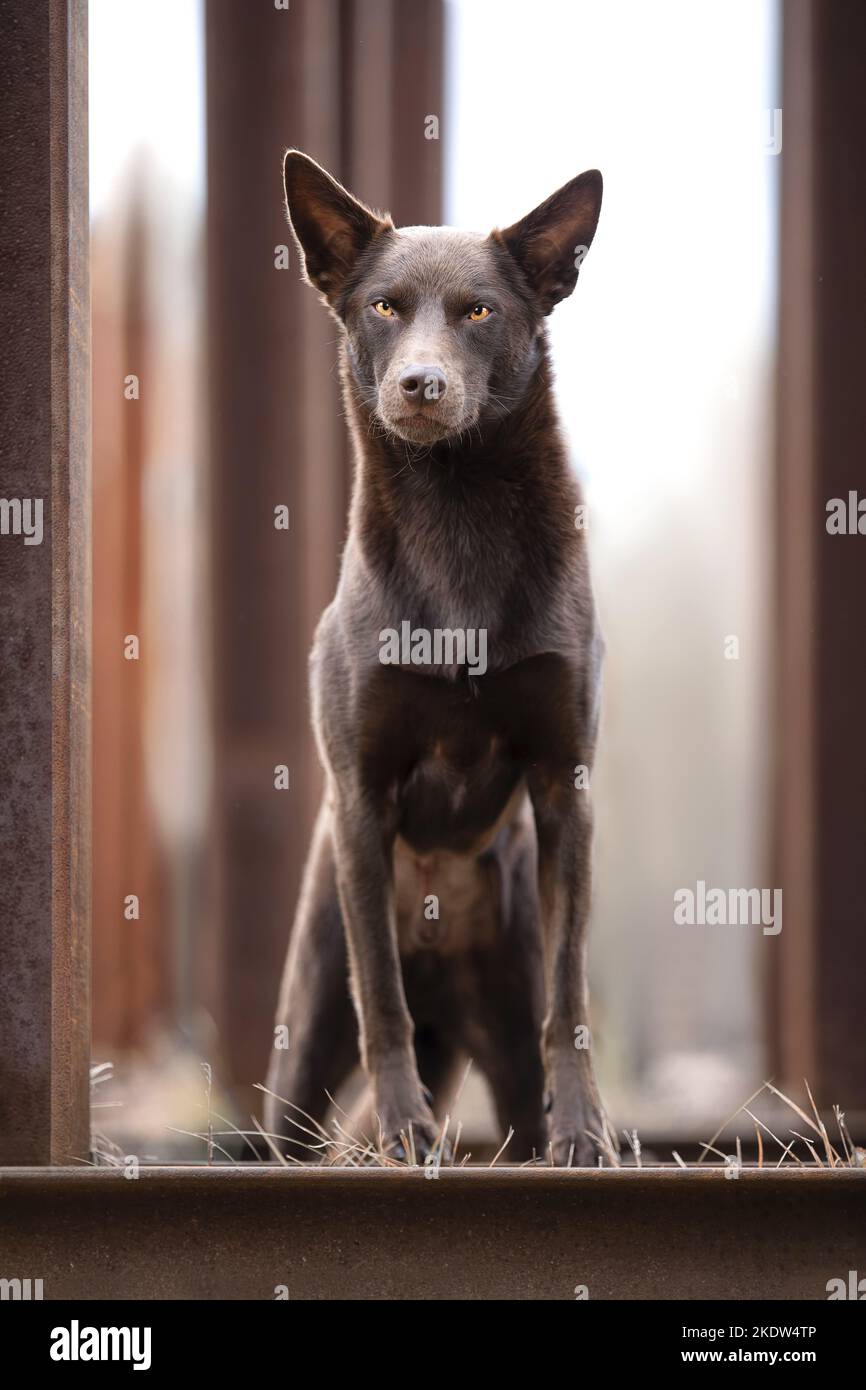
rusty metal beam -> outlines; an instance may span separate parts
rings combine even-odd
[[[0,496],[12,505],[0,541],[0,652],[2,659],[0,729],[0,1163],[60,1163],[88,1153],[90,753],[89,316],[87,172],[87,16],[85,0],[6,0],[0,11],[4,77],[0,90],[2,217],[0,224],[0,321]],[[15,532],[18,503],[30,502],[32,523],[42,507],[42,542]]]
[[[866,187],[861,176],[866,132],[866,86],[863,79],[866,7],[843,0],[786,0],[783,10],[780,290],[776,512],[778,518],[776,751],[777,878],[785,897],[785,930],[779,942],[777,975],[772,979],[771,1064],[783,1083],[799,1085],[806,1075],[815,1091],[852,1109],[866,1107],[866,1045],[862,1025],[866,947],[862,924],[861,889],[866,741],[862,736],[862,713],[866,699],[866,656],[861,638],[866,617],[866,543],[860,534],[827,534],[827,503],[863,491],[863,440],[866,429],[866,394],[863,390],[866,335],[861,307],[866,296]]]
[[[16,1170],[0,1172],[0,1273],[45,1278],[45,1299],[271,1299],[282,1284],[292,1300],[329,1299],[574,1299],[576,1285],[586,1285],[591,1299],[826,1299],[826,1281],[866,1268],[866,1174],[855,1171],[746,1170],[735,1180],[718,1170],[587,1170],[453,1169],[430,1181],[420,1171],[237,1168],[144,1168],[130,1181],[119,1170]]]

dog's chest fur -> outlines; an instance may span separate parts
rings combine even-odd
[[[428,487],[409,495],[409,504],[401,519],[398,544],[401,552],[400,570],[405,588],[399,599],[420,614],[419,624],[428,628],[483,629],[495,637],[502,626],[514,577],[514,559],[522,547],[510,505],[490,506],[490,498],[466,496],[467,487],[449,486],[448,474],[433,479]]]

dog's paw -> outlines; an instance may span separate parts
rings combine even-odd
[[[599,1155],[602,1151],[596,1141],[585,1133],[566,1132],[550,1136],[550,1148],[553,1164],[558,1167],[597,1167]]]
[[[598,1167],[600,1159],[603,1166],[610,1166],[615,1160],[612,1153],[612,1141],[610,1128],[601,1110],[593,1105],[579,1105],[572,1110],[567,1118],[558,1116],[554,1104],[549,1125],[550,1151],[555,1166],[566,1167]]]
[[[438,1167],[450,1164],[453,1150],[447,1140],[440,1143],[440,1131],[431,1138],[428,1134],[419,1136],[413,1124],[411,1139],[404,1130],[401,1137],[393,1141],[385,1152],[386,1157],[409,1166]]]
[[[387,1127],[383,1126],[382,1141],[382,1151],[385,1157],[401,1163],[423,1165],[429,1156],[438,1154],[441,1130],[430,1111],[401,1122],[392,1120]]]

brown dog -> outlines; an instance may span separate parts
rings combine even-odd
[[[572,291],[599,217],[602,185],[598,171],[582,173],[515,225],[485,237],[443,228],[401,228],[359,203],[308,156],[290,150],[283,168],[288,212],[309,283],[319,291],[341,327],[342,379],[357,463],[350,526],[337,593],[319,624],[311,664],[315,732],[327,783],[293,928],[277,1018],[289,1028],[289,1048],[274,1051],[267,1086],[317,1119],[360,1055],[369,1080],[382,1145],[396,1153],[410,1128],[416,1157],[429,1152],[459,1059],[470,1055],[488,1078],[501,1125],[516,1130],[507,1155],[515,1160],[552,1152],[556,1164],[591,1163],[603,1121],[590,1058],[585,957],[592,821],[588,780],[596,744],[602,650],[590,584],[585,533],[577,520],[581,498],[563,446],[552,394],[544,317]],[[270,1097],[265,1115],[270,1131],[303,1140],[281,1103]]]

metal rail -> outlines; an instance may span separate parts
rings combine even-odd
[[[120,1170],[18,1169],[0,1171],[0,1278],[43,1278],[45,1299],[271,1299],[282,1285],[291,1299],[457,1300],[574,1299],[576,1287],[585,1285],[590,1299],[827,1299],[827,1280],[866,1270],[866,1172],[816,1170],[745,1170],[734,1180],[719,1170],[607,1170],[443,1169],[438,1179],[427,1179],[422,1171],[291,1169],[253,1166],[141,1168],[138,1179],[126,1179]]]

